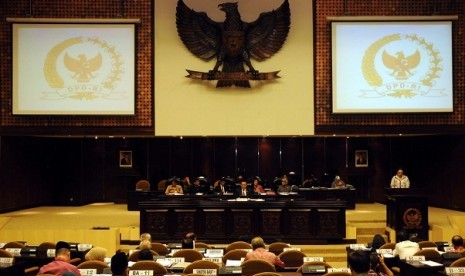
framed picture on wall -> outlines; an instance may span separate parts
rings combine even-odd
[[[132,168],[133,159],[132,158],[132,151],[125,150],[121,150],[119,153],[119,167],[124,168]]]
[[[356,150],[355,153],[355,167],[368,167],[368,151],[366,150]]]

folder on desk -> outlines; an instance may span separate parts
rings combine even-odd
[[[319,274],[327,272],[325,266],[321,265],[310,265],[306,266],[303,266],[302,269],[302,274]]]

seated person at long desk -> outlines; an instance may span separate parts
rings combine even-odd
[[[165,192],[166,195],[181,194],[183,194],[183,190],[181,186],[179,185],[180,183],[180,179],[176,177],[174,177],[168,180],[169,184],[166,189]]]
[[[252,197],[253,195],[253,191],[252,189],[248,187],[246,180],[242,180],[240,184],[240,187],[237,188],[235,194],[238,197]]]
[[[255,177],[253,181],[253,186],[254,194],[260,194],[265,193],[265,191],[260,183],[260,179],[257,177]]]
[[[194,182],[193,185],[189,186],[188,191],[187,189],[186,193],[193,195],[200,193],[206,193],[208,192],[207,187],[208,187],[206,178],[201,176],[199,177],[197,177]]]
[[[331,187],[332,188],[339,188],[341,189],[346,188],[346,184],[337,174],[333,181]]]
[[[309,188],[316,187],[320,186],[318,181],[316,177],[312,174],[305,180],[304,181],[301,186],[303,188]]]
[[[218,185],[214,188],[214,193],[217,194],[224,194],[231,193],[233,192],[230,182],[229,184],[226,178],[221,178],[219,181]]]
[[[292,187],[288,184],[288,179],[283,177],[281,180],[281,185],[278,187],[277,192],[280,193],[288,193],[292,191]]]
[[[390,187],[393,188],[410,188],[410,183],[409,179],[405,174],[404,176],[403,171],[402,169],[398,169],[397,174],[392,177]]]

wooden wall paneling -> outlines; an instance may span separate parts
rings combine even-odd
[[[101,202],[105,201],[105,165],[106,147],[105,149],[106,139],[85,139],[83,142],[82,161],[83,159],[82,168],[82,183],[81,187],[82,193],[82,203],[86,204],[94,202]],[[126,187],[124,187],[124,192],[126,192]]]
[[[192,141],[193,159],[192,164],[193,172],[193,176],[198,176],[202,175],[206,177],[209,181],[211,185],[219,178],[215,175],[214,152],[215,143],[214,138],[193,138]]]
[[[303,157],[302,142],[302,137],[282,137],[281,140],[281,150],[282,154],[281,158],[282,162],[281,170],[281,174],[286,174],[290,180],[290,182],[295,182],[289,184],[294,184],[298,185],[301,184],[302,170],[302,161]],[[291,172],[294,172],[294,176],[288,174]]]
[[[303,153],[302,176],[303,180],[307,178],[312,174],[317,178],[319,182],[323,182],[324,161],[323,157],[324,149],[324,138],[320,137],[307,137],[303,139],[303,147],[302,151]]]
[[[263,137],[259,139],[259,174],[263,181],[265,186],[269,186],[273,181],[273,179],[279,175],[281,166],[280,146],[281,144],[278,138]]]
[[[235,178],[237,174],[237,169],[236,146],[236,142],[235,138],[215,138],[215,150],[214,154],[215,162],[215,174],[217,177],[230,176]]]
[[[182,178],[186,176],[192,176],[193,172],[193,168],[192,166],[193,162],[192,139],[190,138],[172,138],[170,144],[170,162],[171,176],[176,176]]]
[[[259,163],[258,159],[259,157],[258,138],[239,138],[237,144],[237,172],[242,174],[244,178],[248,179],[255,176],[259,175]]]
[[[345,182],[347,178],[346,157],[346,137],[326,137],[324,140],[324,149],[323,156],[324,168],[323,172],[324,174],[323,179],[322,186],[330,186],[333,180],[335,175],[339,175]]]
[[[148,153],[148,157],[147,159],[149,163],[148,170],[149,180],[151,184],[156,186],[160,180],[167,179],[172,176],[170,164],[171,160],[170,151],[170,146],[171,138],[149,138]]]

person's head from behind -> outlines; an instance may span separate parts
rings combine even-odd
[[[409,240],[409,235],[408,231],[404,230],[399,230],[398,232],[397,230],[396,236],[397,242],[401,242],[404,241]]]
[[[363,251],[354,251],[349,254],[348,259],[348,264],[351,269],[352,273],[356,275],[362,273],[367,273],[370,269],[370,259],[368,255],[368,254]]]
[[[369,257],[370,261],[370,266],[372,270],[376,271],[379,266],[380,263],[378,254],[374,252],[372,252]]]
[[[151,249],[151,241],[147,240],[142,240],[139,245],[139,248],[140,250],[145,249]]]
[[[99,247],[94,247],[90,249],[85,256],[85,259],[88,261],[95,260],[104,262],[105,257],[106,257],[107,250],[105,248]]]
[[[56,257],[58,258],[58,257],[66,260],[69,261],[71,256],[70,246],[69,243],[62,241],[60,241],[56,243],[55,252]]]
[[[463,238],[459,235],[454,235],[451,240],[452,244],[455,248],[458,247],[465,245],[463,243]]]
[[[113,275],[127,275],[128,269],[128,260],[126,254],[123,252],[118,252],[120,253],[116,253],[111,259],[111,270]]]
[[[140,236],[140,241],[147,240],[151,241],[151,234],[149,233],[142,233]]]
[[[265,248],[266,246],[265,242],[264,241],[261,237],[256,237],[252,239],[251,243],[253,250],[257,249],[258,248]]]
[[[382,235],[378,234],[376,234],[373,238],[371,246],[372,247],[372,251],[376,251],[376,249],[378,249],[383,245],[385,244],[385,241]]]
[[[196,234],[193,232],[188,232],[185,236],[185,238],[189,238],[193,240],[194,242],[196,239]]]
[[[194,240],[190,238],[184,238],[182,241],[182,249],[193,249],[194,247]]]
[[[152,251],[149,249],[143,249],[139,251],[138,259],[141,260],[154,260],[153,257]]]

